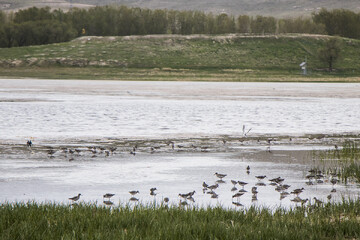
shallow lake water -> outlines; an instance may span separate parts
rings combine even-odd
[[[308,185],[305,177],[312,166],[312,151],[333,148],[335,142],[318,140],[315,144],[294,139],[305,134],[360,134],[360,84],[280,83],[203,83],[181,82],[128,82],[106,81],[38,80],[24,79],[20,80],[0,80],[0,193],[0,202],[11,201],[52,201],[68,203],[70,197],[82,192],[81,201],[102,203],[105,192],[116,193],[112,200],[115,204],[128,202],[130,197],[129,190],[139,190],[137,197],[142,203],[159,202],[165,197],[169,197],[172,204],[177,204],[180,199],[178,194],[194,191],[195,204],[189,201],[190,205],[235,207],[231,202],[239,202],[245,206],[294,206],[298,203],[291,202],[297,195],[290,195],[280,201],[280,195],[270,183],[269,178],[284,177],[284,183],[291,185],[289,192],[297,188],[305,187],[304,192],[300,195],[303,199],[316,197],[325,201],[334,187],[337,192],[331,193],[332,201],[340,200],[342,196],[355,198],[359,193],[356,184],[331,184],[328,177],[323,178],[324,183]],[[254,141],[248,144],[235,140],[223,141],[224,136],[229,138],[244,137],[243,125],[248,137],[267,136],[274,138],[278,136],[290,136],[294,141],[279,142],[270,146],[265,142]],[[214,172],[228,174],[215,191],[219,196],[215,200],[203,192],[202,183],[215,184],[218,179]],[[244,189],[249,191],[239,199],[230,197],[237,191],[232,191],[231,179],[248,182]],[[89,148],[103,146],[118,146],[117,151],[107,156],[103,149],[92,155]],[[130,141],[149,141],[148,145],[140,145],[136,155],[129,154],[135,144]],[[260,186],[257,175],[266,175],[265,186]],[[70,156],[63,150],[72,148],[82,150]],[[258,193],[255,202],[250,191],[256,185]],[[158,188],[156,197],[148,195],[151,187]],[[30,138],[35,146],[31,149],[23,146]],[[46,153],[51,149],[57,150],[53,155]],[[246,173],[246,166],[251,167],[250,174]],[[174,144],[174,150],[169,143],[170,139]],[[160,141],[151,146],[154,139]],[[210,138],[212,142],[204,141]]]

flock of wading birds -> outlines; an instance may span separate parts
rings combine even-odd
[[[278,178],[269,179],[269,185],[274,186],[276,191],[280,193],[280,200],[281,200],[291,195],[295,196],[290,201],[303,205],[309,201],[309,198],[304,199],[299,196],[305,189],[303,188],[294,189],[289,192],[290,185],[284,183],[285,178],[277,177]],[[326,182],[330,182],[333,186],[331,191],[327,198],[330,201],[332,197],[332,193],[336,192],[334,185],[340,181],[336,177],[336,173],[331,173],[329,179],[325,179],[326,177],[322,174],[321,170],[315,169],[310,169],[309,174],[305,177],[309,180],[305,183],[308,185],[319,184]],[[247,182],[231,180],[233,186],[231,190],[234,194],[232,196],[232,204],[238,207],[242,207],[244,205],[240,203],[240,197],[248,192],[244,187],[248,184]],[[215,176],[219,179],[214,184],[210,185],[204,182],[202,183],[203,190],[203,194],[209,194],[211,199],[217,199],[219,195],[215,192],[219,185],[225,183],[224,178],[228,175],[215,172]],[[178,193],[179,199],[179,206],[185,206],[192,202],[195,202],[194,195],[196,192],[195,190],[187,193]],[[251,189],[252,201],[253,202],[257,201],[258,187],[265,186],[264,179],[267,178],[265,175],[254,176],[259,180]],[[116,147],[104,148],[88,147],[88,151],[92,152],[94,158],[97,154],[105,153],[105,157],[107,157],[118,149]],[[107,193],[103,195],[103,203],[106,205],[111,205],[115,204],[111,200],[111,198],[116,195],[112,193]],[[131,202],[137,202],[140,200],[135,196],[140,192],[137,190],[128,191],[131,196],[129,200]],[[74,154],[80,154],[81,149],[71,149],[63,148],[62,151],[67,157],[67,153]],[[51,159],[58,150],[51,148],[46,151]],[[80,199],[81,193],[76,196],[69,198],[73,204]],[[156,196],[157,188],[150,188],[150,196]],[[136,144],[129,153],[135,155],[138,147]],[[315,204],[320,205],[324,203],[315,197],[314,198]],[[167,207],[170,199],[166,197],[162,200]],[[31,140],[27,141],[27,145],[30,149],[33,144]],[[247,166],[246,173],[250,175],[250,166]],[[174,149],[175,146],[173,142],[167,143]],[[151,153],[155,152],[156,148],[150,147]],[[72,161],[75,159],[71,156],[68,161]],[[237,185],[241,187],[238,191]]]
[[[304,199],[299,196],[305,189],[303,188],[299,188],[289,191],[291,186],[284,183],[285,178],[277,177],[268,180],[270,185],[275,187],[275,191],[279,192],[281,200],[291,195],[294,197],[290,200],[302,206],[308,202],[308,198]],[[330,182],[333,186],[327,198],[330,201],[332,197],[332,193],[336,192],[334,185],[340,181],[336,178],[336,174],[331,174],[328,180],[319,169],[310,169],[309,174],[305,177],[309,180],[305,183],[308,185],[319,184],[326,182]],[[243,205],[240,201],[241,196],[242,196],[248,192],[244,187],[249,183],[236,180],[230,180],[233,185],[231,191],[233,192],[232,199],[232,204],[238,207],[242,207]],[[225,183],[224,178],[228,175],[216,172],[214,175],[219,179],[214,184],[210,185],[205,182],[202,183],[203,190],[203,194],[208,194],[213,199],[217,199],[219,195],[215,192],[219,185]],[[194,196],[196,192],[195,190],[187,193],[179,193],[179,206],[186,206],[195,202]],[[252,202],[257,201],[258,187],[267,186],[263,179],[268,178],[264,175],[258,175],[260,176],[255,176],[259,181],[251,188]],[[110,199],[116,194],[110,193],[103,194],[103,203],[106,205],[111,205],[115,204]],[[128,191],[132,197],[128,200],[131,202],[137,202],[140,200],[134,196],[140,192],[137,190]],[[77,194],[79,195],[69,198],[73,204],[80,199],[81,193]],[[150,188],[150,196],[156,196],[157,188]],[[314,197],[314,201],[315,205],[322,205],[324,202]],[[163,201],[166,207],[168,207],[169,197],[164,197]],[[246,170],[247,174],[250,174],[250,166],[247,166]],[[236,188],[240,185],[240,189]]]

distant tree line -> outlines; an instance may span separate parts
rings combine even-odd
[[[336,35],[353,38],[360,38],[360,14],[347,10],[335,10],[329,11],[324,9],[308,18],[299,17],[295,18],[277,19],[273,17],[261,16],[254,17],[243,15],[236,17],[224,13],[216,15],[199,11],[156,10],[137,8],[131,8],[124,6],[103,6],[87,9],[80,9],[74,8],[67,12],[60,10],[52,10],[48,8],[30,8],[13,13],[7,13],[0,11],[0,47],[10,47],[45,44],[68,41],[74,38],[85,35],[98,36],[114,36],[160,34],[217,34],[234,33],[257,34],[296,33],[323,34]]]

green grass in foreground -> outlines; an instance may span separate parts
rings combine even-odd
[[[125,206],[111,208],[87,204],[76,205],[72,207],[64,205],[27,203],[2,204],[0,208],[0,239],[360,239],[360,200],[345,200],[341,203],[329,203],[323,206],[311,205],[288,210],[280,209],[275,210],[251,208],[246,210],[228,210],[220,208],[197,209],[193,208],[185,210],[173,206],[168,209],[163,207],[139,206],[133,208]]]
[[[57,79],[105,79],[128,80],[158,80],[181,81],[313,81],[360,82],[360,60],[356,56],[360,55],[360,40],[348,39],[343,39],[341,60],[335,64],[336,71],[331,73],[321,70],[328,67],[318,60],[317,52],[329,36],[287,34],[287,35],[251,36],[234,35],[212,36],[187,36],[165,35],[118,37],[88,37],[84,37],[65,43],[4,49],[0,49],[0,77],[25,77]],[[309,75],[302,77],[299,65],[307,57],[309,68]]]

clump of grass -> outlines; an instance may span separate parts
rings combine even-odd
[[[344,142],[343,146],[339,148],[336,145],[335,149],[329,150],[322,153],[316,156],[316,157],[321,159],[324,164],[325,162],[326,166],[325,172],[332,174],[334,176],[338,176],[343,182],[347,183],[350,181],[354,181],[360,184],[360,147],[358,141],[354,140],[349,140]]]
[[[139,205],[135,207],[126,206],[110,207],[99,206],[95,204],[81,204],[73,206],[49,203],[39,204],[34,202],[26,203],[2,204],[0,208],[0,239],[329,239],[360,238],[360,200],[344,200],[340,203],[330,203],[320,206],[311,205],[287,210],[282,208],[274,209],[258,208],[252,207],[248,209],[233,210],[219,207],[206,209],[194,207],[185,209],[173,206],[168,208],[162,206],[158,207],[151,205],[147,206]]]

